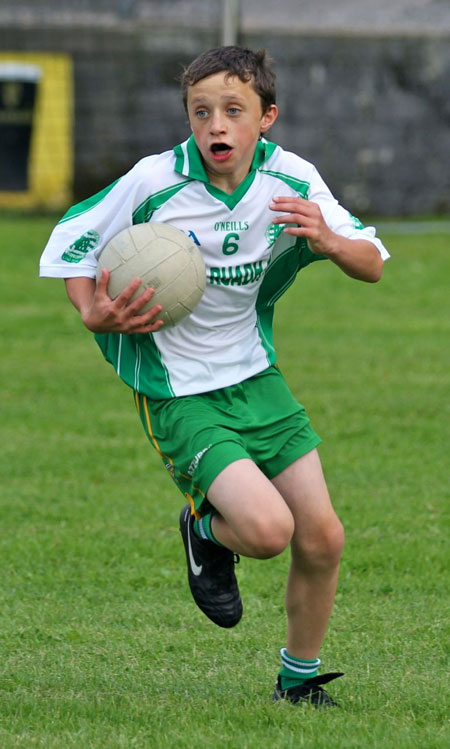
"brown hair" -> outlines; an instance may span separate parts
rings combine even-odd
[[[226,71],[228,76],[236,76],[243,82],[251,82],[256,93],[260,96],[263,114],[267,111],[271,104],[275,104],[276,99],[275,82],[275,75],[272,69],[272,61],[267,55],[265,50],[254,51],[236,46],[225,46],[209,50],[199,55],[184,71],[181,77],[181,91],[184,105],[187,111],[187,96],[188,88],[203,79],[211,75]]]

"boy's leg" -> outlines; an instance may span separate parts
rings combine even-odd
[[[274,492],[269,491],[266,479],[253,464],[246,466],[247,461],[239,461],[231,465],[216,478],[209,493],[210,499],[220,513],[213,518],[214,533],[220,542],[247,555],[260,557],[273,556],[281,551],[294,523],[291,541],[291,561],[286,594],[286,606],[288,619],[287,648],[282,650],[283,666],[274,693],[274,699],[287,699],[294,703],[308,701],[315,707],[330,707],[336,704],[321,686],[341,675],[337,673],[317,675],[317,669],[320,664],[318,656],[333,606],[337,583],[339,562],[344,540],[342,526],[332,507],[317,451],[314,449],[291,464],[273,479]],[[251,498],[249,502],[242,505],[242,496]]]
[[[189,586],[196,604],[212,621],[223,627],[234,627],[242,617],[242,604],[234,571],[234,552],[259,558],[272,557],[286,548],[292,536],[294,525],[292,514],[277,490],[249,458],[239,458],[226,466],[213,481],[208,491],[208,500],[215,508],[210,527],[212,532],[211,540],[206,540],[203,534],[198,535],[194,527],[190,504],[181,510],[180,526],[187,558]]]
[[[291,542],[291,560],[286,597],[286,606],[288,619],[287,640],[287,651],[291,656],[307,660],[316,659],[324,637],[333,605],[337,585],[339,562],[344,542],[343,528],[332,507],[317,450],[313,450],[297,460],[273,479],[273,483],[283,497],[292,514],[295,526]]]
[[[332,507],[317,451],[313,450],[294,462],[272,480],[282,494],[294,517],[295,528],[291,543],[291,561],[286,594],[286,607],[288,619],[287,636],[287,647],[281,651],[283,667],[278,677],[273,699],[285,699],[295,704],[307,702],[316,707],[330,707],[338,705],[326,692],[323,685],[343,674],[341,672],[318,675],[317,670],[320,664],[319,651],[325,635],[335,596],[340,558],[344,542],[343,528]]]
[[[313,450],[291,464],[270,482],[252,461],[243,459],[230,464],[213,482],[207,496],[219,513],[213,517],[212,527],[215,536],[224,546],[244,555],[262,558],[274,556],[282,551],[291,539],[291,561],[286,594],[286,606],[288,619],[287,650],[291,656],[308,660],[317,658],[324,637],[334,601],[337,583],[339,563],[344,541],[343,528],[332,507],[317,450]]]
[[[289,507],[273,484],[250,459],[239,459],[228,465],[214,480],[208,490],[208,499],[218,512],[213,517],[211,526],[216,539],[227,548],[241,555],[258,558],[270,558],[282,552],[290,542],[294,529],[294,519]]]

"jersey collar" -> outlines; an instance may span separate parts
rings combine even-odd
[[[192,134],[189,139],[178,145],[174,149],[174,153],[176,158],[175,171],[180,174],[191,179],[199,180],[205,183],[209,183],[209,178],[204,168],[200,153]],[[269,158],[277,147],[275,143],[268,141],[262,137],[257,143],[250,170],[250,173],[255,171],[263,165]]]

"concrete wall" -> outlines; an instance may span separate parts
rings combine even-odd
[[[403,36],[399,34],[303,33],[299,31],[244,31],[239,42],[255,48],[265,46],[277,62],[279,119],[270,137],[314,162],[338,198],[356,214],[410,215],[450,211],[450,195],[448,156],[450,152],[450,47],[447,33]],[[166,23],[84,23],[50,23],[36,17],[27,22],[0,24],[0,50],[69,52],[73,57],[75,81],[75,195],[78,200],[114,180],[144,154],[162,151],[183,140],[189,133],[175,78],[184,65],[203,49],[220,44],[220,27],[214,24],[201,28],[182,28]]]

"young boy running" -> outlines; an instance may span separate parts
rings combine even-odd
[[[366,282],[378,281],[388,254],[371,227],[366,228],[337,203],[313,165],[264,138],[277,117],[274,74],[266,54],[235,47],[224,47],[203,53],[183,72],[182,91],[192,135],[171,151],[144,158],[122,178],[97,195],[70,209],[54,230],[41,259],[41,275],[64,278],[69,297],[121,378],[134,390],[136,405],[148,437],[188,502],[179,519],[186,554],[190,588],[197,605],[215,624],[230,628],[239,622],[243,608],[234,571],[235,554],[264,559],[277,555],[290,545],[291,561],[286,594],[287,636],[273,698],[328,707],[336,704],[321,685],[341,674],[318,675],[319,653],[333,605],[344,538],[341,524],[332,507],[316,449],[320,442],[302,406],[292,396],[277,366],[272,336],[273,305],[295,279],[298,272],[315,260],[328,258],[347,275]],[[202,252],[207,271],[207,289],[197,309],[175,327],[166,329],[158,318],[161,306],[140,313],[154,292],[150,288],[131,302],[140,280],[136,279],[113,301],[108,295],[108,271],[95,283],[97,260],[105,244],[128,225],[155,220],[172,224],[192,236]]]

